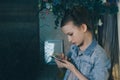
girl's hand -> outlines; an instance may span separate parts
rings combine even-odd
[[[59,59],[55,59],[55,61],[58,67],[60,68],[64,68],[64,66],[62,62],[62,60],[67,60],[67,58],[63,53],[56,56],[60,58]],[[61,60],[60,61],[60,59],[61,59]]]
[[[77,70],[74,65],[65,59],[64,60],[60,60],[60,61],[56,59],[57,60],[55,60],[59,68],[67,68],[68,69],[77,76],[79,80],[89,80]]]
[[[73,64],[68,61],[67,60],[67,59],[62,60],[60,61],[56,59],[55,61],[57,64],[59,68],[66,68],[72,71],[73,71],[75,67],[74,66]]]

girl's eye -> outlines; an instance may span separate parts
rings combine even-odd
[[[68,34],[71,36],[74,34],[72,33]]]

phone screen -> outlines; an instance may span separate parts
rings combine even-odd
[[[51,56],[51,57],[60,61],[62,60],[60,57],[56,56],[52,55],[54,56]]]

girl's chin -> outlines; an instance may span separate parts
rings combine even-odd
[[[74,43],[74,45],[79,46],[79,44]]]

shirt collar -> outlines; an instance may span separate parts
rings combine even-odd
[[[73,54],[77,56],[80,55],[78,56],[83,55],[91,56],[93,52],[96,45],[97,45],[97,41],[94,39],[93,39],[91,44],[89,45],[85,51],[82,51],[79,49],[80,48],[75,45],[72,45],[71,48],[72,52],[75,52],[77,54]]]
[[[77,54],[79,55],[84,54],[84,55],[91,56],[93,52],[96,45],[97,45],[97,41],[94,39],[93,38],[92,42],[83,53],[83,51],[79,51],[81,52]]]

